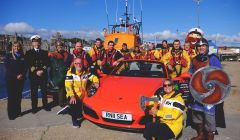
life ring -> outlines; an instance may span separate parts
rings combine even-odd
[[[228,76],[224,71],[219,68],[210,66],[205,67],[201,68],[195,72],[192,76],[189,84],[189,88],[192,95],[194,99],[203,104],[209,105],[213,105],[221,103],[227,96],[230,92],[231,86],[230,80]]]

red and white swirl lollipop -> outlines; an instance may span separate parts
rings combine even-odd
[[[189,84],[189,88],[192,95],[194,99],[203,104],[209,105],[213,105],[221,103],[227,96],[230,92],[231,86],[230,80],[227,74],[221,69],[216,67],[208,66],[206,67],[201,68],[195,72],[192,76]]]

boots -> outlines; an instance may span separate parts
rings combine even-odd
[[[207,140],[214,140],[214,133],[211,131],[210,130],[207,134]]]
[[[205,140],[204,137],[205,139],[204,129],[204,125],[202,124],[197,124],[197,130],[198,136],[191,138],[191,140]]]

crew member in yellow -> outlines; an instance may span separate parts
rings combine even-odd
[[[185,42],[184,45],[184,49],[187,53],[189,56],[191,60],[197,55],[196,50],[191,48],[190,45],[190,43],[189,42]]]
[[[155,45],[152,43],[150,43],[147,45],[148,49],[145,54],[145,59],[148,60],[159,60],[159,51],[155,49]]]
[[[186,108],[183,100],[180,93],[176,91],[175,90],[173,86],[173,81],[170,79],[165,79],[163,83],[163,91],[161,90],[157,90],[163,92],[157,92],[154,97],[159,99],[159,102],[157,102],[158,106],[159,107],[153,106],[154,102],[150,102],[149,105],[154,107],[152,107],[149,112],[154,117],[157,119],[156,122],[153,122],[147,123],[144,132],[143,136],[148,140],[151,140],[153,136],[154,137],[158,140],[168,140],[174,138],[175,138],[179,135],[183,128],[183,122],[184,118],[183,114]]]
[[[166,54],[170,51],[170,48],[168,44],[167,40],[163,40],[162,42],[162,46],[160,50],[159,51],[159,59],[160,59]]]
[[[128,48],[127,43],[123,43],[122,46],[122,50],[121,48],[120,52],[124,58],[124,60],[127,60],[132,59],[131,53],[129,49]]]
[[[95,42],[95,44],[89,51],[89,53],[88,51],[90,57],[91,57],[94,68],[94,73],[95,75],[97,71],[98,75],[101,71],[101,63],[103,59],[103,57],[105,50],[102,44],[102,40],[99,38],[97,38]]]
[[[180,44],[180,40],[176,39],[173,43],[173,48],[166,54],[161,58],[160,62],[164,63],[168,67],[170,74],[171,78],[178,77],[182,74],[186,72],[188,72],[188,70],[190,67],[190,58],[186,51],[181,48]]]
[[[133,52],[132,50],[131,55],[132,59],[138,60],[139,59],[143,59],[144,58],[144,54],[141,50],[139,46],[135,46]]]
[[[69,112],[72,117],[72,124],[74,128],[79,128],[80,124],[79,120],[76,119],[83,117],[82,116],[82,101],[84,97],[85,95],[86,97],[87,92],[86,87],[87,89],[87,83],[90,81],[95,88],[98,88],[99,86],[99,79],[94,75],[86,71],[83,65],[82,59],[78,58],[75,58],[73,62],[73,67],[69,69],[66,75],[65,84],[66,92],[67,92],[66,96],[69,100],[70,111]]]

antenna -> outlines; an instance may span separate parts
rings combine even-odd
[[[117,25],[118,17],[118,0],[117,0],[117,4],[116,13],[116,23]]]
[[[200,9],[200,2],[203,0],[194,0],[194,2],[196,2],[198,7],[197,16],[198,29],[199,27],[200,29],[200,23],[199,25],[200,20],[199,22]]]
[[[143,42],[143,26],[142,23],[143,25],[142,14],[143,9],[142,6],[142,0],[140,0],[141,13],[141,23],[142,35],[142,44]]]
[[[133,0],[133,18],[135,18],[135,2],[134,1],[136,0]]]
[[[105,0],[105,4],[107,16],[108,29],[109,32],[109,19],[108,14],[107,1]]]
[[[128,0],[125,0],[125,13],[124,14],[126,18],[125,21],[125,33],[127,31],[127,27],[129,23],[129,19],[128,8]]]

